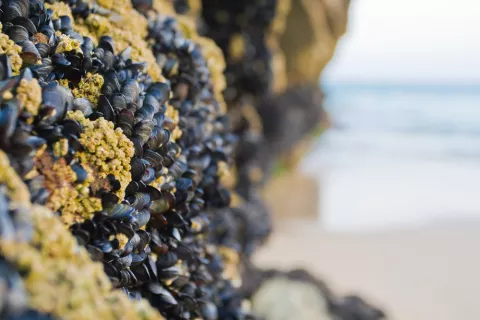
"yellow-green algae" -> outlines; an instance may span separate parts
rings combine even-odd
[[[21,180],[10,165],[6,155],[0,150],[0,183],[5,184],[12,204],[16,205],[20,204],[29,208],[34,231],[32,240],[13,240],[0,238],[0,254],[8,261],[16,266],[22,274],[25,288],[28,294],[28,305],[44,313],[48,313],[65,320],[80,320],[93,319],[112,320],[121,319],[144,320],[160,320],[165,319],[144,300],[132,301],[121,291],[113,290],[108,278],[104,273],[102,264],[91,261],[86,250],[78,244],[74,238],[64,226],[47,208],[31,204],[27,187]]]
[[[86,98],[95,105],[97,104],[99,96],[101,95],[101,89],[104,83],[103,77],[99,74],[87,73],[85,77],[82,78],[77,87],[72,90],[72,94],[73,94],[75,98]],[[62,85],[66,86],[64,83]],[[68,88],[68,83],[67,86]]]
[[[37,79],[35,78],[29,81],[25,79],[21,79],[17,88],[16,89],[16,97],[20,102],[23,109],[33,116],[38,115],[39,107],[41,103],[42,99],[42,91]]]
[[[133,143],[125,136],[120,128],[114,129],[114,124],[102,118],[92,121],[88,119],[79,111],[69,111],[66,117],[77,121],[83,126],[83,132],[80,136],[79,140],[85,150],[75,154],[75,158],[81,163],[91,167],[100,178],[106,179],[109,174],[114,175],[117,180],[119,180],[121,187],[116,193],[119,198],[123,199],[125,190],[128,184],[131,180],[130,165],[130,161],[134,154],[134,150]]]
[[[0,53],[1,55],[5,54],[9,57],[12,69],[13,74],[15,75],[19,74],[21,67],[23,62],[20,56],[21,51],[22,53],[22,48],[18,45],[12,40],[11,41],[6,34],[2,33],[0,35]],[[2,25],[0,22],[0,33],[2,30]]]

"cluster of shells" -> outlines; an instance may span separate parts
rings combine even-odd
[[[222,52],[209,40],[200,37],[186,17],[178,17],[169,2],[141,0],[81,0],[59,1],[27,0],[2,0],[0,15],[1,28],[0,41],[0,319],[249,319],[248,307],[237,290],[240,285],[238,262],[248,239],[238,240],[235,218],[240,214],[229,207],[231,198],[227,181],[238,137],[231,131],[221,92],[224,88]]]

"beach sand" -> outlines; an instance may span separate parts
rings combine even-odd
[[[323,231],[319,225],[310,219],[302,221],[282,218],[275,222],[275,231],[267,244],[259,250],[254,259],[259,266],[286,269],[305,267],[327,283],[337,293],[343,294],[352,293],[360,294],[373,303],[385,309],[389,315],[389,319],[414,320],[439,320],[480,319],[480,308],[478,308],[478,288],[480,288],[480,251],[478,247],[480,240],[480,222],[449,222],[433,223],[412,229],[366,232],[335,233]]]

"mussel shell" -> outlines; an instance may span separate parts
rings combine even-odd
[[[173,194],[169,192],[163,192],[161,198],[157,200],[152,201],[152,205],[151,205],[150,209],[153,215],[156,215],[161,214],[166,212],[170,209],[174,207],[175,203],[175,198]]]
[[[24,27],[20,25],[16,25],[7,29],[6,33],[10,39],[14,41],[16,43],[20,43],[24,41],[29,40],[29,34],[28,30]]]
[[[148,285],[148,289],[154,296],[154,301],[158,301],[159,305],[165,305],[170,306],[177,305],[178,303],[175,299],[170,293],[170,292],[157,283],[151,283]]]
[[[77,110],[81,111],[87,118],[93,111],[93,106],[91,102],[86,98],[75,98],[73,101],[73,105],[72,110]]]
[[[157,82],[158,83],[154,83],[148,87],[147,92],[147,94],[151,94],[152,95],[156,98],[160,105],[163,105],[169,98],[170,91],[170,87],[167,83],[163,83]]]
[[[148,206],[150,202],[150,195],[147,193],[136,193],[133,198],[133,200],[131,203],[131,205],[135,207],[137,210],[141,210]]]
[[[178,260],[178,258],[177,254],[171,251],[170,251],[163,255],[158,256],[156,263],[158,270],[165,269],[174,266]]]
[[[60,30],[64,33],[73,30],[73,24],[71,18],[67,16],[61,16],[59,17],[61,28],[60,26]]]
[[[115,71],[108,71],[104,76],[104,84],[101,91],[103,95],[109,96],[114,95],[112,94],[116,93],[120,92],[121,88],[118,78],[118,77]]]
[[[2,7],[3,13],[2,17],[2,21],[5,22],[11,21],[18,17],[27,17],[29,12],[29,1],[27,0],[17,0],[15,1],[4,1]]]
[[[101,113],[105,119],[110,121],[115,122],[115,112],[110,102],[104,95],[100,95],[98,105],[97,111]]]
[[[4,80],[9,78],[12,77],[12,70],[10,60],[8,56],[9,55],[4,54],[2,55],[0,55],[0,80]]]
[[[75,164],[71,166],[71,168],[75,173],[76,177],[75,182],[78,183],[83,183],[88,177],[88,172],[79,164]]]
[[[15,130],[15,126],[18,115],[19,105],[18,107],[16,101],[11,100],[4,104],[0,110],[0,146],[4,147],[8,147],[10,143],[9,141]]]
[[[146,169],[146,163],[142,159],[137,157],[133,157],[131,161],[131,170],[132,180],[136,181],[140,181],[142,178]]]
[[[142,227],[144,226],[149,222],[151,215],[149,210],[141,210],[136,214],[134,215],[137,225],[137,229]]]
[[[106,210],[104,210],[109,217],[113,219],[122,219],[132,215],[136,212],[136,209],[128,205],[124,204],[116,204]]]
[[[20,26],[24,28],[27,30],[29,35],[31,36],[36,33],[37,33],[37,29],[33,22],[29,19],[25,17],[18,17],[12,20],[11,19],[11,23],[17,26]]]
[[[139,86],[137,81],[133,79],[131,79],[126,81],[126,82],[123,86],[121,91],[122,93],[125,97],[128,103],[135,103],[138,101],[139,95]]]
[[[122,109],[117,116],[117,121],[116,123],[118,127],[122,129],[123,133],[128,137],[132,136],[133,131],[134,121],[134,113],[130,110],[126,109]],[[143,155],[136,155],[141,157]]]
[[[150,150],[146,150],[143,155],[143,159],[145,159],[155,171],[160,170],[162,167],[163,159],[161,155],[154,151]]]
[[[19,43],[22,48],[22,52],[20,54],[24,64],[28,65],[32,65],[36,64],[37,61],[41,59],[41,56],[38,50],[32,42],[28,40],[26,40]]]

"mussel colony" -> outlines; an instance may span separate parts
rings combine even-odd
[[[265,179],[260,154],[265,140],[261,120],[256,109],[261,101],[282,88],[281,54],[276,45],[288,7],[288,1],[76,0],[1,0],[0,18],[0,319],[257,319],[250,311],[248,299],[252,294],[240,289],[249,257],[271,230],[269,215],[256,191]]]
[[[0,143],[2,164],[0,209],[1,295],[0,313],[2,318],[117,319],[160,319],[164,317],[175,319],[237,319],[249,317],[242,300],[236,292],[239,282],[239,273],[236,269],[240,247],[235,237],[222,229],[225,221],[216,217],[229,210],[230,194],[222,182],[229,174],[229,167],[237,138],[231,131],[212,79],[223,61],[208,61],[217,58],[219,51],[211,42],[201,39],[187,22],[178,22],[168,3],[141,1],[72,1],[11,0],[2,2]]]

